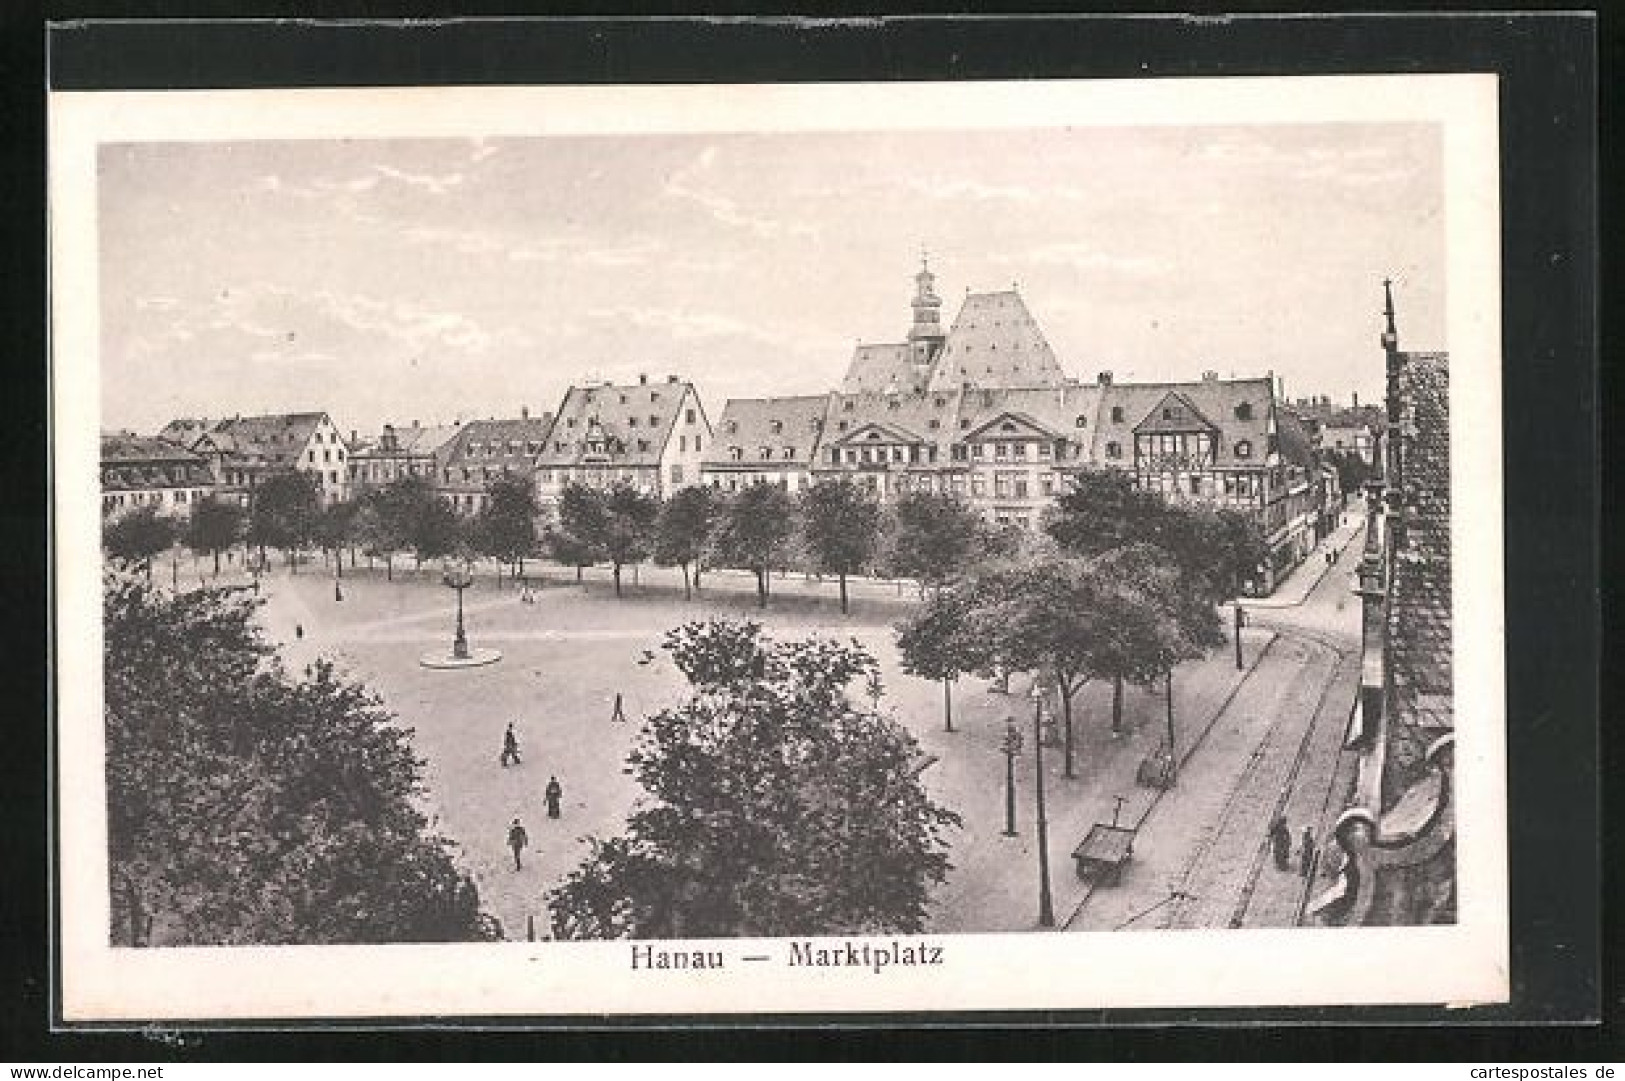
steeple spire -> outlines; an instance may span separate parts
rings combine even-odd
[[[921,253],[921,270],[915,275],[916,294],[911,303],[913,318],[908,338],[910,342],[917,343],[940,344],[944,337],[940,319],[941,300],[934,291],[935,275],[929,270],[928,253],[922,244]],[[934,354],[934,347],[926,351]]]
[[[1383,283],[1385,298],[1385,329],[1382,336],[1382,343],[1385,350],[1392,351],[1397,347],[1397,332],[1392,291],[1392,282],[1391,278],[1384,278]]]

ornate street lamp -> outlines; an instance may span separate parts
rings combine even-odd
[[[454,590],[457,596],[457,616],[452,655],[456,660],[467,660],[471,656],[465,632],[463,616],[463,592],[474,582],[471,568],[465,563],[462,567],[446,566],[442,579],[444,585]]]
[[[1040,878],[1039,925],[1046,928],[1054,927],[1053,902],[1048,861],[1047,840],[1047,821],[1045,809],[1043,762],[1044,703],[1041,689],[1035,686],[1030,694],[1034,701],[1035,787],[1036,821],[1038,842],[1037,847]]]
[[[1016,808],[1014,762],[1022,751],[1023,739],[1012,718],[1007,720],[1007,728],[999,748],[1006,758],[1007,797],[1006,802],[1007,820],[1004,836],[1016,836]]]

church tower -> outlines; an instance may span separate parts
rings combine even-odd
[[[923,366],[932,363],[941,349],[946,337],[941,324],[941,300],[934,291],[935,277],[929,269],[927,254],[922,251],[921,270],[915,275],[916,293],[911,302],[913,318],[908,337],[912,363]]]

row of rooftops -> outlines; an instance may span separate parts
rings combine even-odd
[[[745,462],[773,459],[776,463],[815,463],[821,450],[875,431],[888,441],[937,446],[944,461],[952,444],[1000,436],[992,427],[1002,420],[1014,420],[1026,439],[1035,431],[1046,438],[1069,441],[1088,460],[1104,457],[1107,442],[1129,443],[1135,435],[1204,431],[1215,435],[1217,467],[1262,467],[1272,434],[1284,460],[1307,466],[1311,457],[1309,439],[1294,417],[1276,409],[1272,378],[1221,380],[1211,373],[1199,382],[1124,384],[1106,381],[1091,385],[1071,383],[1053,387],[924,390],[905,393],[837,392],[821,395],[728,400],[703,463],[723,467],[735,461],[734,448],[742,448]],[[1249,453],[1236,454],[1238,443]]]

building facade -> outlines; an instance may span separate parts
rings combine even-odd
[[[269,473],[291,471],[314,475],[322,503],[327,506],[345,499],[349,493],[349,449],[331,418],[324,411],[244,417],[236,416],[220,420],[193,444],[193,448],[215,460],[221,493],[247,502],[261,479]]]
[[[501,476],[519,476],[534,484],[538,459],[544,452],[553,424],[551,413],[533,417],[523,408],[519,418],[467,421],[456,430],[454,437],[433,454],[438,472],[434,479],[436,492],[460,515],[480,514],[489,504],[488,484]]]
[[[705,448],[700,466],[701,482],[725,491],[736,491],[757,482],[775,483],[794,493],[812,483],[812,466],[829,407],[829,394],[759,399],[733,399],[727,403],[715,427],[715,439]]]
[[[177,517],[187,517],[194,505],[214,491],[214,478],[208,461],[205,457],[166,439],[120,433],[101,435],[100,476],[103,516],[114,516],[141,507],[152,507],[162,514]]]
[[[1362,600],[1362,678],[1350,743],[1358,755],[1353,796],[1334,828],[1336,880],[1311,905],[1313,920],[1325,926],[1453,923],[1456,913],[1453,670],[1448,354],[1400,351],[1390,285],[1386,283],[1384,347],[1388,392],[1383,480],[1371,484],[1366,505],[1367,530],[1358,591]]]
[[[701,483],[701,466],[712,439],[712,429],[695,386],[672,375],[662,383],[641,375],[636,384],[593,383],[570,388],[556,412],[551,431],[535,463],[538,501],[543,508],[555,506],[566,484],[578,483],[601,488],[623,483],[662,499],[679,489]]]
[[[440,478],[450,446],[460,432],[460,425],[423,426],[414,420],[410,425],[397,428],[394,424],[385,424],[377,438],[364,444],[352,437],[349,460],[349,478],[352,496],[359,496],[368,490],[384,486],[403,477],[421,477],[433,485]]]

